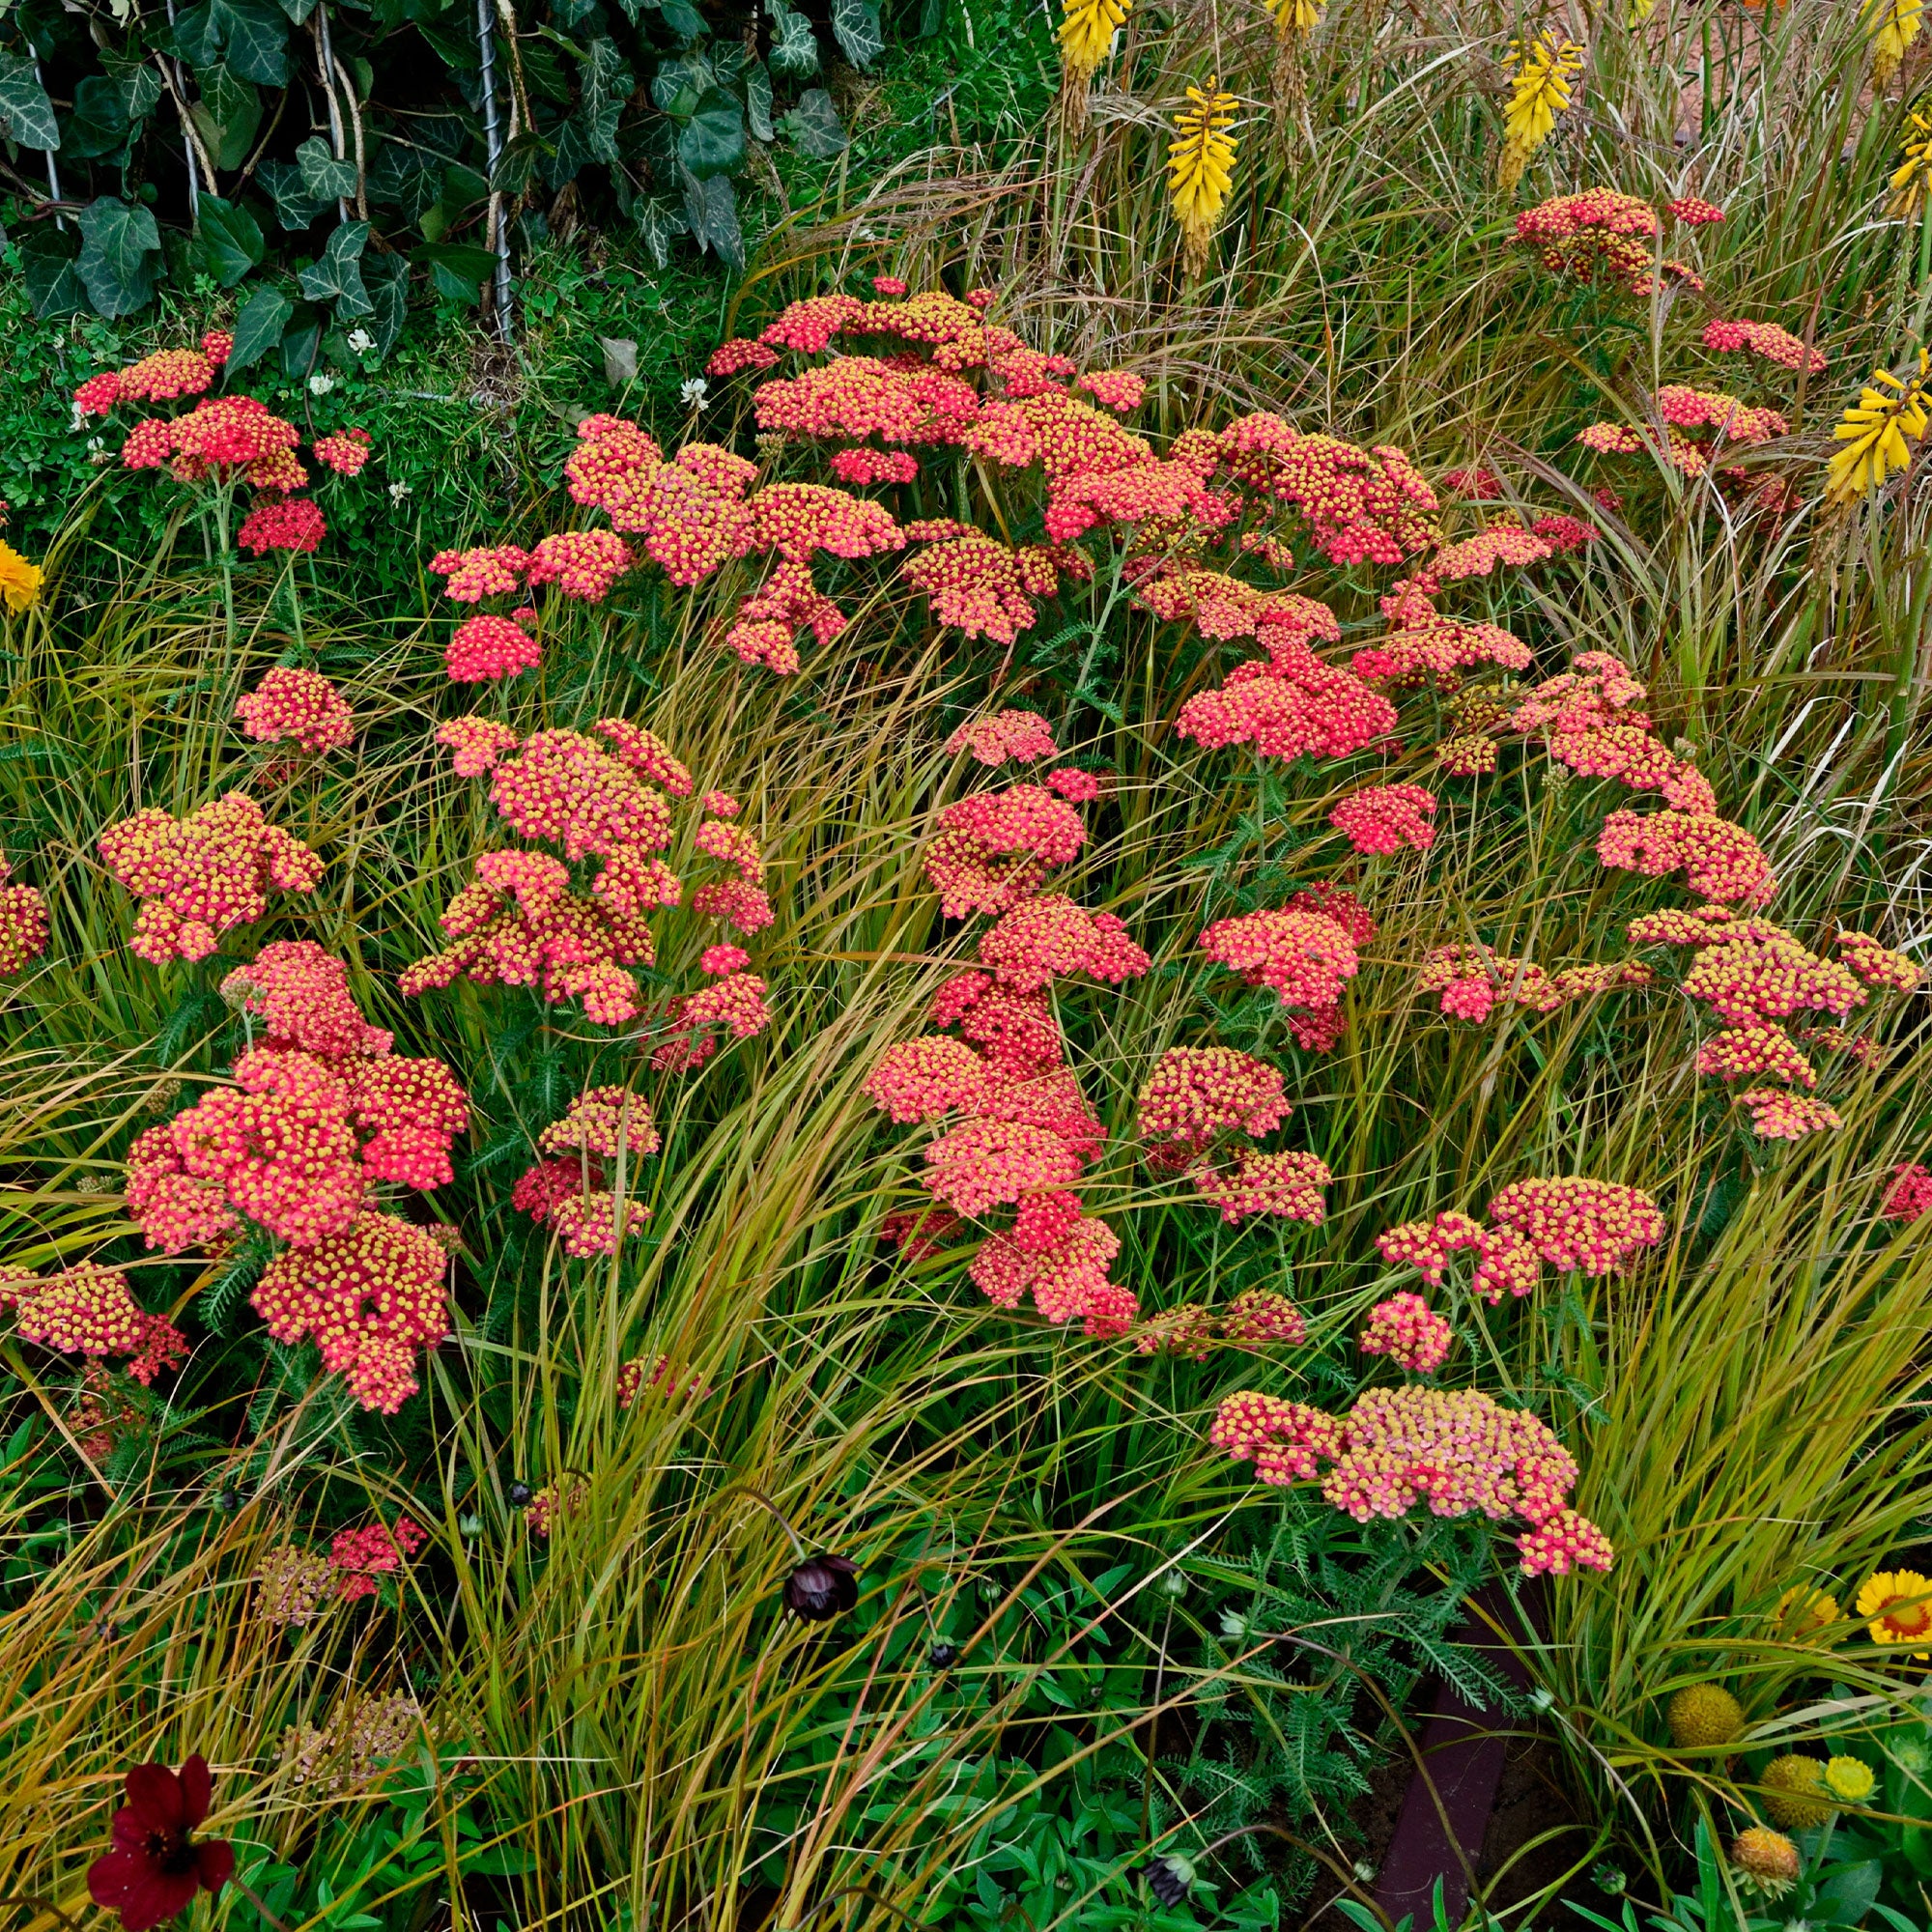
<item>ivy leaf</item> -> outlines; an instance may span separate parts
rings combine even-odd
[[[691,232],[703,250],[714,250],[733,269],[741,272],[745,265],[745,250],[730,177],[721,174],[702,180],[687,173],[684,180],[685,207]]]
[[[77,218],[83,242],[76,268],[97,312],[111,319],[132,314],[150,302],[162,270],[159,234],[154,215],[145,208],[132,208],[113,197],[99,197]]]
[[[74,257],[78,245],[71,235],[55,230],[21,245],[21,275],[36,319],[45,320],[88,311],[88,293],[80,278]]]
[[[745,151],[745,115],[737,99],[715,85],[702,95],[677,138],[677,155],[683,168],[699,181],[730,173],[742,163]]]
[[[217,169],[239,169],[246,158],[264,115],[260,98],[253,84],[231,72],[225,65],[217,65],[201,75],[201,99],[189,111]]]
[[[296,152],[296,163],[304,193],[322,205],[331,200],[345,200],[355,195],[357,181],[354,164],[346,159],[338,159],[321,136],[312,136],[300,143]]]
[[[234,287],[264,260],[266,250],[263,235],[253,216],[234,203],[203,191],[199,199],[197,223],[189,257],[198,271],[207,274],[225,290]]]
[[[634,215],[640,238],[660,270],[668,265],[671,239],[690,232],[690,222],[681,206],[669,196],[639,197],[635,207]]]
[[[416,149],[385,141],[368,169],[367,191],[370,201],[377,206],[398,208],[406,224],[414,225],[440,198],[440,176],[434,162]]]
[[[771,11],[773,41],[769,63],[776,73],[790,77],[801,77],[815,72],[819,66],[819,52],[810,23],[804,14],[781,6],[774,6]]]
[[[316,5],[316,0],[279,0],[281,10],[293,24],[298,27],[306,23]]]
[[[590,42],[580,73],[580,99],[578,114],[584,146],[593,158],[612,163],[619,158],[614,137],[622,112],[636,86],[635,74],[612,40],[600,38]]]
[[[688,45],[704,36],[708,29],[703,17],[688,0],[663,0],[658,11],[666,26],[681,45]]]
[[[416,249],[414,257],[430,266],[435,290],[442,297],[473,303],[479,299],[481,285],[495,274],[497,258],[490,250],[465,243],[441,243]]]
[[[280,291],[270,286],[258,289],[242,307],[234,327],[234,342],[224,368],[232,374],[252,365],[280,342],[285,327],[293,313],[293,306]],[[204,197],[202,206],[207,207],[210,198]]]
[[[744,76],[744,86],[747,123],[753,139],[769,144],[776,138],[772,118],[773,87],[770,75],[762,62],[753,61]]]
[[[0,51],[0,120],[10,137],[19,146],[41,152],[58,151],[62,141],[54,111],[30,55]]]
[[[366,326],[375,345],[370,353],[380,361],[386,357],[399,338],[405,323],[409,270],[407,258],[393,254],[365,261],[360,267],[371,303],[371,319]]]
[[[90,74],[75,82],[72,108],[62,130],[60,153],[67,159],[91,159],[115,156],[126,146],[130,129],[125,89],[106,75]]]
[[[833,0],[832,24],[835,37],[849,62],[861,71],[867,70],[883,51],[884,43],[878,9],[864,0]]]
[[[317,198],[308,191],[303,183],[299,169],[295,162],[264,161],[258,165],[257,178],[274,203],[278,224],[286,232],[298,232],[309,227],[334,197]]]
[[[784,116],[780,125],[800,153],[811,158],[823,159],[838,155],[849,143],[829,93],[820,87],[807,91],[793,110]]]
[[[302,296],[318,303],[333,300],[338,319],[367,314],[372,308],[358,265],[369,237],[369,223],[357,220],[341,222],[330,235],[322,257],[311,267],[299,271],[298,280]]]
[[[212,30],[219,36],[227,66],[243,78],[271,86],[284,86],[290,77],[287,57],[288,23],[280,9],[264,0],[209,0]]]

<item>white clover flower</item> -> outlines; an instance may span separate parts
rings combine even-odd
[[[311,394],[318,396],[325,395],[334,388],[334,379],[330,374],[319,371],[310,375],[307,385]]]
[[[86,446],[89,453],[99,453],[104,450],[105,446],[104,439],[99,435],[89,438]]]
[[[403,498],[412,493],[412,486],[405,481],[398,479],[388,484],[388,494],[392,502],[400,504]]]
[[[680,387],[680,399],[689,407],[696,409],[704,406],[708,391],[708,381],[702,377],[692,377],[684,380]]]
[[[369,352],[375,348],[375,338],[365,329],[358,327],[346,337],[347,345],[355,354],[361,355]]]

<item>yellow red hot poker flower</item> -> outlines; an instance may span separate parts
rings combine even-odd
[[[1873,55],[1872,80],[1875,89],[1884,89],[1898,70],[1906,50],[1916,39],[1922,23],[1923,0],[1872,0],[1865,13],[1864,21]]]
[[[1110,49],[1115,33],[1123,25],[1131,10],[1131,0],[1065,0],[1063,18],[1059,32],[1065,84],[1070,98],[1082,99],[1089,79]]]
[[[1841,446],[1833,456],[1828,469],[1827,498],[1839,506],[1877,493],[1890,473],[1906,471],[1912,462],[1913,446],[1924,437],[1928,424],[1926,380],[1932,358],[1921,349],[1917,372],[1903,381],[1883,370],[1873,372],[1872,384],[1863,387],[1857,402],[1848,406],[1833,435]]]
[[[1182,237],[1184,272],[1199,274],[1206,264],[1209,241],[1229,195],[1238,144],[1228,130],[1238,108],[1234,97],[1218,90],[1218,77],[1210,76],[1207,90],[1187,88],[1188,106],[1178,112],[1167,162],[1170,198]]]
[[[1540,36],[1526,45],[1512,41],[1507,70],[1512,91],[1505,114],[1505,143],[1499,159],[1498,186],[1505,194],[1515,190],[1531,156],[1554,129],[1556,117],[1570,105],[1572,78],[1582,67],[1583,49],[1574,42]]]

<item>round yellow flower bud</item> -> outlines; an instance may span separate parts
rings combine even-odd
[[[1737,1738],[1745,1723],[1745,1713],[1737,1698],[1720,1685],[1706,1683],[1686,1687],[1672,1697],[1665,1713],[1671,1741],[1679,1748],[1708,1747],[1727,1745]]]
[[[1870,1798],[1875,1788],[1876,1778],[1872,1769],[1863,1761],[1849,1755],[1838,1755],[1830,1759],[1825,1767],[1824,1783],[1833,1797],[1846,1804],[1862,1804]]]
[[[1822,1824],[1833,1815],[1836,1807],[1825,1784],[1825,1765],[1815,1758],[1790,1753],[1771,1761],[1762,1775],[1765,1808],[1775,1823],[1789,1830],[1800,1830]]]
[[[1752,1827],[1740,1833],[1732,1845],[1731,1861],[1745,1889],[1766,1896],[1776,1897],[1795,1884],[1802,1866],[1797,1847],[1789,1837],[1762,1827]]]

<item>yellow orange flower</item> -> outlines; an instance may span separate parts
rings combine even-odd
[[[1932,125],[1916,112],[1909,117],[1918,136],[1904,143],[1900,163],[1889,179],[1892,196],[1886,212],[1894,218],[1909,219],[1923,207],[1932,185]]]
[[[1932,358],[1921,349],[1918,373],[1904,382],[1885,371],[1874,371],[1871,382],[1893,393],[1867,384],[1855,404],[1848,405],[1833,435],[1843,446],[1832,457],[1828,469],[1828,501],[1840,505],[1876,493],[1891,472],[1907,470],[1912,460],[1912,445],[1924,437],[1929,422],[1925,381]]]
[[[1068,88],[1082,88],[1109,50],[1116,31],[1123,24],[1131,10],[1131,0],[1064,0],[1063,19],[1059,34]]]
[[[1866,1621],[1873,1643],[1886,1647],[1908,1648],[1916,1661],[1932,1661],[1932,1579],[1914,1571],[1877,1572],[1861,1587],[1856,1602],[1856,1614]]]
[[[1574,42],[1540,36],[1528,44],[1512,41],[1507,70],[1513,93],[1505,112],[1505,141],[1499,162],[1498,186],[1507,194],[1518,185],[1533,153],[1553,132],[1556,117],[1570,105],[1572,76],[1581,70],[1583,49]]]
[[[1321,23],[1323,12],[1322,0],[1265,0],[1276,23],[1278,32],[1283,40],[1311,31]]]
[[[1211,75],[1206,91],[1190,87],[1186,90],[1189,105],[1177,114],[1167,163],[1170,198],[1183,238],[1183,265],[1187,273],[1198,274],[1206,263],[1208,243],[1230,191],[1238,144],[1227,130],[1238,108],[1234,97],[1218,90],[1218,78]]]
[[[1883,89],[1898,70],[1905,52],[1918,34],[1922,19],[1923,0],[1873,0],[1865,14],[1865,25],[1873,54],[1872,81],[1875,89]]]
[[[0,540],[0,595],[9,611],[16,613],[24,611],[38,602],[41,593],[43,572],[4,542]]]
[[[1772,1620],[1782,1634],[1800,1640],[1807,1639],[1840,1620],[1841,1612],[1835,1599],[1828,1593],[1801,1584],[1785,1591],[1777,1601]]]

